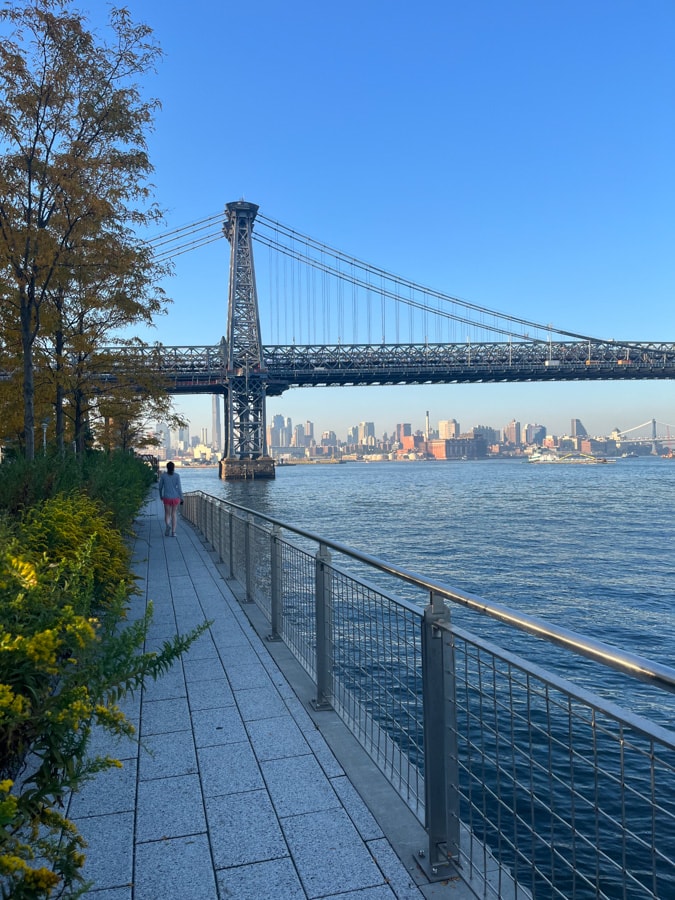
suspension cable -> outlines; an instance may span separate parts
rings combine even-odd
[[[480,314],[488,314],[511,323],[539,331],[549,331],[570,338],[586,340],[598,340],[587,335],[583,335],[506,314],[415,283],[408,279],[388,272],[316,240],[292,228],[258,213],[257,220],[265,227],[274,229],[275,233],[293,241],[293,248],[299,242],[308,248],[308,253],[301,256],[306,264],[321,267],[320,263],[313,257],[309,255],[309,251],[320,252],[333,258],[336,264],[327,269],[343,280],[351,280],[349,275],[339,268],[341,263],[362,271],[378,274],[387,280],[410,288],[428,297],[456,305]],[[522,334],[507,328],[495,328],[499,333],[522,337]],[[264,243],[267,237],[259,232],[254,234],[254,238]],[[458,317],[465,324],[478,325],[475,321]],[[287,245],[280,244],[277,248],[280,252],[288,252]],[[414,305],[421,310],[430,309],[417,301]],[[359,286],[365,283],[358,279]],[[447,313],[439,312],[440,315],[447,316]],[[393,296],[389,290],[387,296]]]
[[[350,282],[353,289],[364,288],[368,297],[372,291],[380,294],[382,301],[381,315],[384,320],[384,300],[388,299],[408,306],[410,316],[415,308],[422,312],[426,339],[429,314],[471,327],[492,331],[499,334],[537,342],[542,340],[522,330],[547,331],[549,340],[552,333],[577,340],[599,340],[592,337],[538,323],[497,311],[421,285],[358,259],[259,213],[255,221],[264,229],[252,232],[253,239],[270,249],[290,258],[291,270],[291,283],[295,282],[294,264],[303,263],[323,273],[324,301],[325,305],[325,278],[329,275],[338,279],[338,329],[343,339],[344,321],[343,297],[339,282]],[[166,262],[192,250],[206,246],[224,238],[222,226],[223,213],[216,213],[193,222],[170,230],[147,240],[147,244],[156,251],[154,257],[157,262]],[[478,320],[441,307],[444,303],[478,315]],[[296,311],[294,305],[291,311],[292,328],[295,333]],[[372,275],[381,281],[379,290],[372,284]],[[493,326],[485,325],[487,317],[493,317]],[[324,330],[328,317],[324,308]],[[427,302],[415,298],[420,294]],[[302,306],[300,302],[298,309],[299,319]],[[290,246],[281,241],[290,241]],[[367,310],[367,321],[371,316]],[[406,289],[407,297],[401,289]],[[396,323],[398,333],[398,313]]]

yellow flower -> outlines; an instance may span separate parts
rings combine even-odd
[[[0,711],[4,711],[7,714],[12,714],[16,716],[20,716],[26,713],[29,709],[29,705],[27,699],[23,696],[15,693],[9,685],[0,683]],[[6,782],[1,782],[0,788]]]
[[[38,582],[35,567],[30,563],[15,557],[8,557],[8,567],[9,571],[20,584],[24,588],[28,589],[36,586]]]
[[[12,652],[18,650],[25,641],[24,637],[20,635],[13,636],[7,632],[3,632],[0,638],[0,652]]]
[[[47,629],[32,636],[25,641],[25,653],[33,662],[40,665],[44,665],[48,672],[57,672],[56,662],[57,650],[59,649],[61,642],[53,629]]]
[[[76,617],[74,621],[68,624],[66,628],[66,633],[72,636],[80,650],[88,644],[93,642],[96,638],[96,633],[90,622],[81,617]]]
[[[53,889],[59,883],[60,879],[56,874],[48,869],[42,867],[37,869],[27,868],[24,872],[24,881],[27,886],[41,890],[46,892],[48,897]]]
[[[20,869],[25,869],[26,865],[24,861],[18,857],[12,854],[4,854],[0,856],[0,872],[7,874],[11,874]]]

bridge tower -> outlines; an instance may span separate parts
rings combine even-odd
[[[274,462],[267,454],[265,405],[267,376],[262,350],[260,327],[252,248],[252,228],[259,206],[243,201],[226,203],[226,217],[224,232],[231,245],[230,259],[227,332],[226,339],[225,420],[224,454],[219,467],[220,478],[230,480],[241,480],[259,478],[274,478]]]

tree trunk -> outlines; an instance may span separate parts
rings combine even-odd
[[[76,451],[81,455],[85,448],[84,398],[83,392],[78,386],[73,393],[74,421],[74,439]]]
[[[35,457],[35,426],[34,403],[34,374],[32,353],[34,340],[34,332],[31,312],[32,306],[28,292],[24,288],[21,292],[21,340],[23,359],[23,400],[25,457],[27,461],[33,461]]]
[[[58,453],[63,456],[65,451],[65,419],[63,405],[65,393],[62,381],[64,372],[63,357],[64,338],[63,331],[59,328],[55,334],[55,373],[56,377],[55,400],[55,436]]]

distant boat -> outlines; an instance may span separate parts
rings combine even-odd
[[[560,458],[556,452],[552,450],[545,450],[541,451],[533,451],[528,457],[528,462],[535,463],[551,463],[558,462]]]
[[[586,464],[586,465],[615,463],[615,459],[609,459],[602,457],[596,457],[590,454],[572,452],[561,455],[549,450],[540,452],[536,451],[529,456],[528,461],[534,463],[576,464]]]

